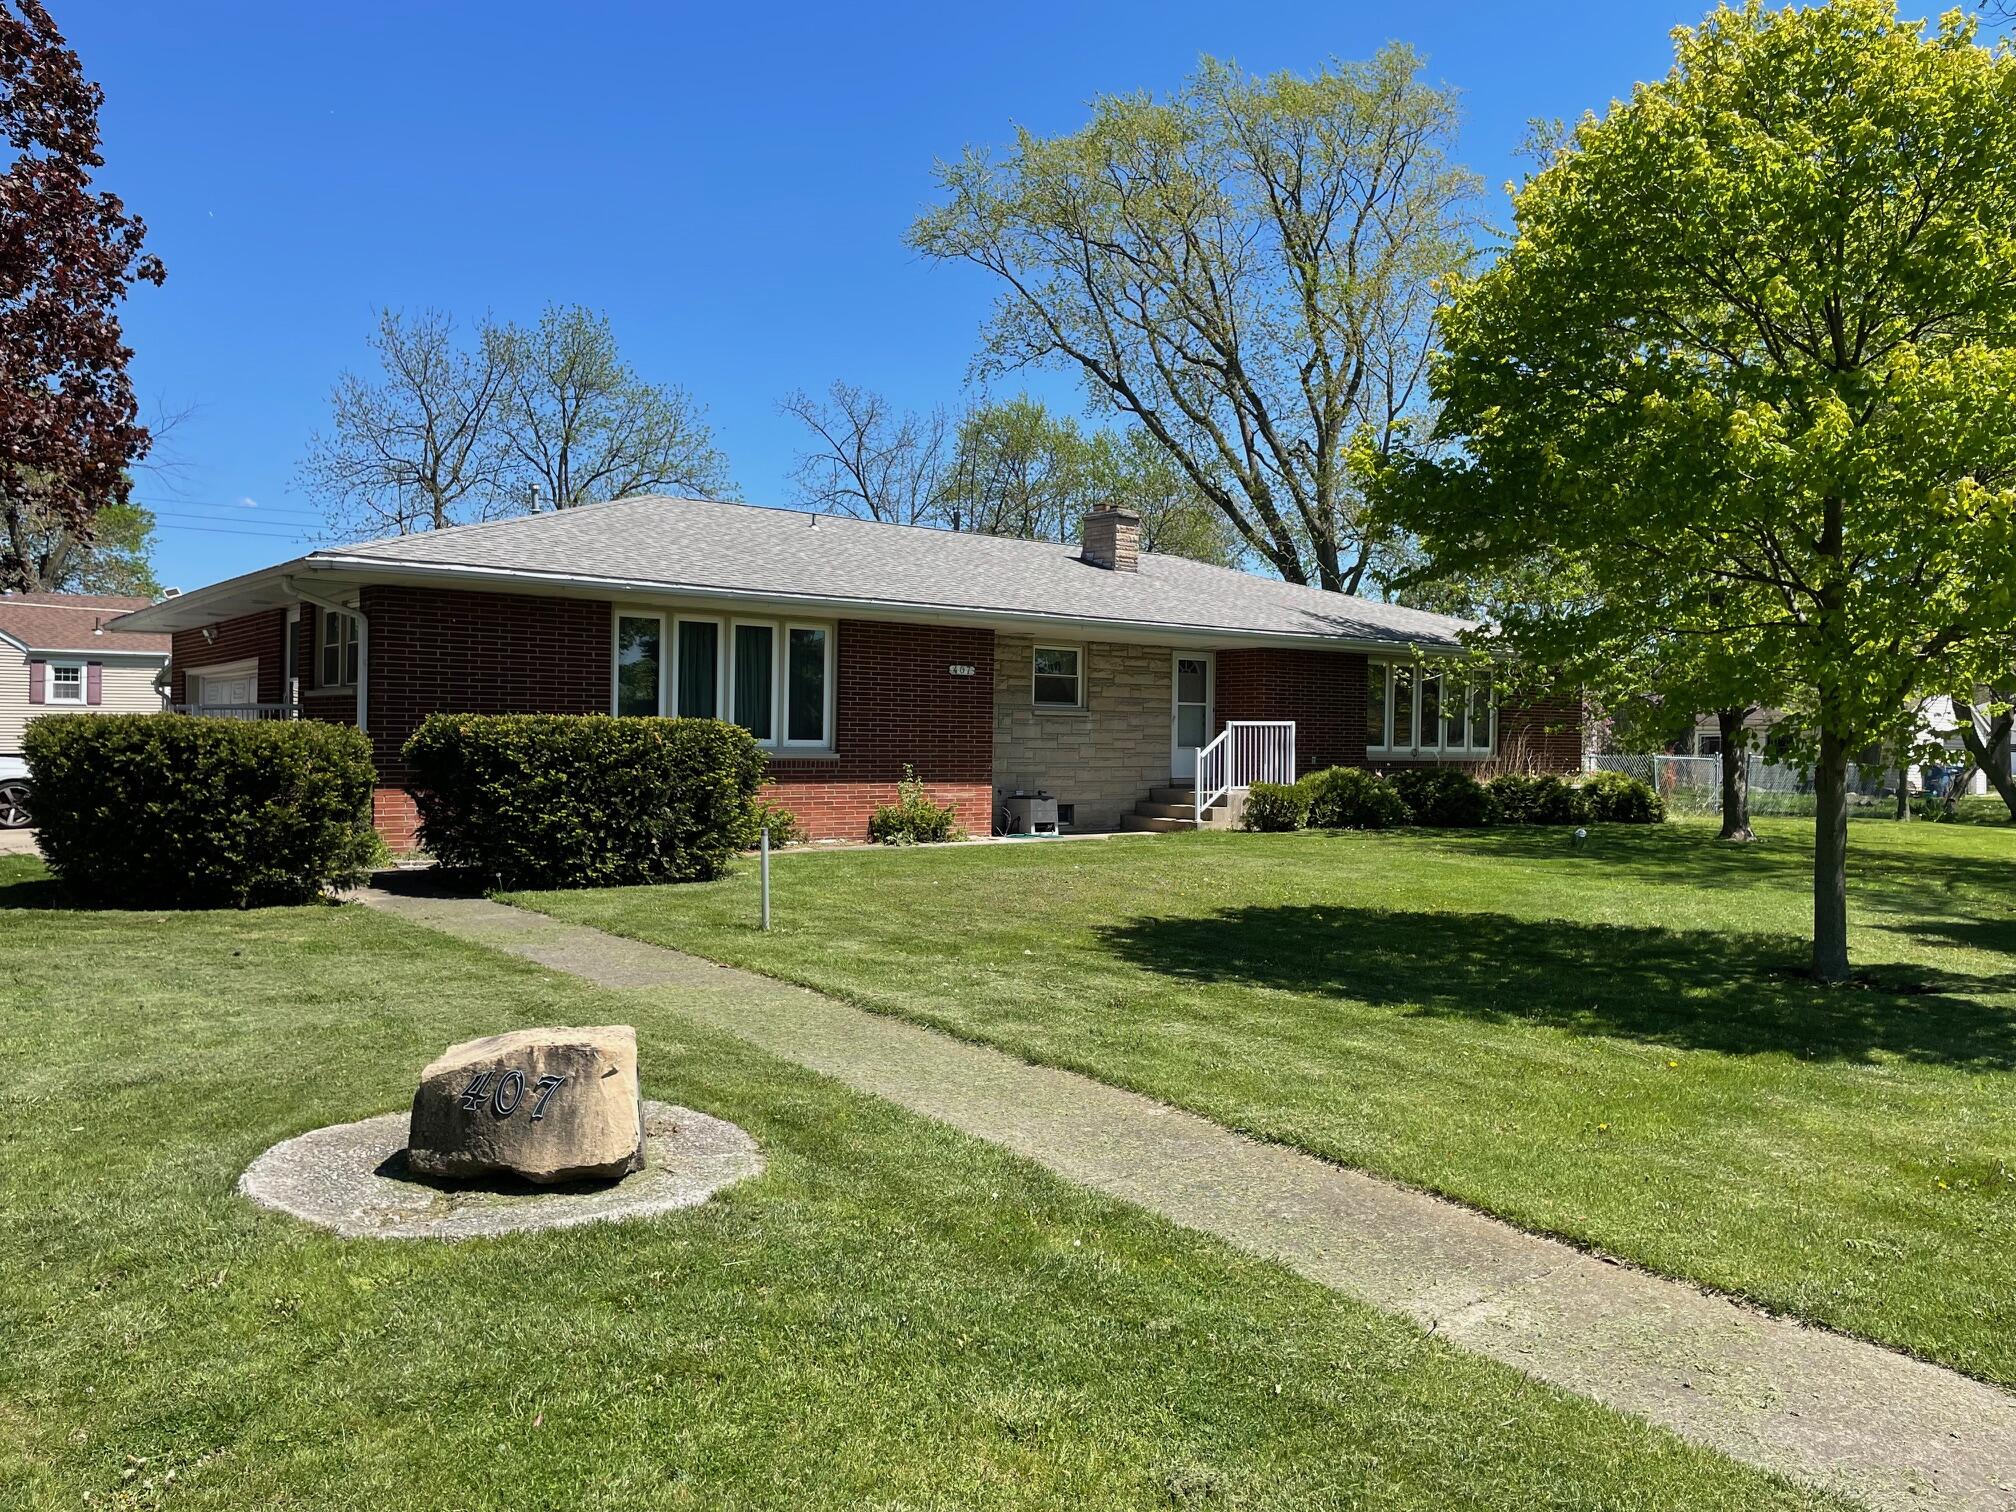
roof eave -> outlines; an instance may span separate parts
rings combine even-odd
[[[772,590],[749,590],[668,581],[449,564],[393,563],[369,555],[318,552],[294,565],[308,569],[364,576],[380,581],[437,582],[448,581],[558,594],[586,591],[614,597],[668,597],[729,607],[783,606],[810,613],[907,619],[1043,631],[1067,628],[1204,646],[1230,641],[1251,644],[1394,652],[1421,645],[1443,650],[1460,649],[1460,643],[1428,637],[1364,637],[1315,632],[1272,631],[1225,625],[1062,615],[1033,611],[883,599],[794,594]]]

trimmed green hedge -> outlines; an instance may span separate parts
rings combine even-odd
[[[1506,773],[1493,778],[1487,786],[1497,822],[1509,824],[1580,824],[1592,820],[1591,802],[1580,788],[1553,774]]]
[[[1250,832],[1287,832],[1302,829],[1307,822],[1310,800],[1308,789],[1302,783],[1288,784],[1258,782],[1251,785],[1241,819],[1241,827]]]
[[[1644,781],[1619,772],[1601,771],[1587,775],[1580,787],[1593,819],[1599,822],[1624,823],[1662,823],[1666,816],[1664,800]]]
[[[1382,829],[1404,825],[1413,818],[1410,809],[1389,781],[1359,767],[1338,766],[1306,774],[1298,783],[1308,793],[1307,825],[1316,829]]]
[[[354,728],[320,721],[256,721],[161,714],[105,715],[48,715],[30,723],[24,738],[39,847],[64,887],[81,902],[124,907],[243,907],[308,901],[329,887],[356,885],[383,853],[370,821],[375,774],[368,740]]]
[[[495,885],[518,888],[600,886],[711,879],[721,874],[734,855],[756,841],[756,797],[767,759],[748,732],[725,722],[700,719],[620,718],[604,715],[505,715],[435,714],[425,720],[403,749],[421,818],[421,843],[445,866],[472,869]]]
[[[1397,770],[1388,780],[1410,810],[1415,823],[1428,827],[1468,828],[1488,825],[1493,819],[1493,802],[1485,787],[1466,771],[1445,767],[1428,767]]]

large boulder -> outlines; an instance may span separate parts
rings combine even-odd
[[[515,1031],[454,1045],[426,1067],[412,1105],[406,1156],[409,1169],[432,1178],[467,1179],[507,1172],[539,1184],[616,1178],[642,1168],[644,1157],[635,1029],[621,1025],[580,1028],[540,1028]]]

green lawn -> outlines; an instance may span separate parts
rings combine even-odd
[[[1807,827],[1765,820],[1757,846],[1721,847],[1704,824],[1595,829],[1581,850],[1561,830],[1242,835],[789,856],[775,865],[776,930],[758,934],[752,873],[704,886],[538,895],[518,902],[814,985],[866,1004],[1132,1087],[1251,1132],[1456,1197],[1499,1215],[2006,1383],[2016,1377],[2016,833],[1982,826],[1858,824],[1851,833],[1853,942],[1864,981],[1830,992],[1802,977],[1810,917]]]
[[[34,862],[0,861],[0,1505],[11,1507],[577,1508],[902,1506],[1695,1508],[1820,1505],[1775,1481],[1440,1343],[1261,1262],[1074,1188],[1002,1153],[698,1029],[677,1015],[678,993],[606,993],[352,907],[168,916],[57,911]],[[646,1092],[737,1120],[762,1144],[768,1171],[704,1208],[655,1220],[462,1244],[339,1240],[248,1204],[232,1192],[241,1167],[280,1137],[402,1106],[422,1063],[448,1041],[519,1024],[614,1020],[639,1026]]]

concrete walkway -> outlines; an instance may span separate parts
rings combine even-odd
[[[1409,1317],[1447,1341],[1751,1463],[1886,1508],[2016,1509],[2016,1395],[1866,1343],[1767,1316],[1695,1288],[1600,1260],[1432,1197],[1230,1132],[1204,1119],[1072,1073],[1052,1070],[753,974],[485,900],[398,897],[371,891],[363,901],[404,918],[608,986],[694,988],[679,1010],[775,1054],[1020,1154],[1070,1179],[1231,1243],[1377,1308]]]

